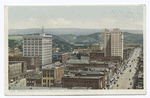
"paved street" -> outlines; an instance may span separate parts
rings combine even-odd
[[[134,51],[133,55],[132,56],[129,60],[129,62],[128,62],[126,67],[124,71],[123,70],[122,75],[121,73],[118,80],[113,87],[113,89],[132,89],[133,85],[133,80],[132,79],[136,71],[136,67],[138,60],[138,58],[136,57],[138,57],[140,52],[140,48],[136,48]]]

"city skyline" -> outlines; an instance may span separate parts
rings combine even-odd
[[[131,30],[143,30],[143,6],[98,6],[94,5],[96,6],[9,6],[8,11],[8,25],[9,29],[18,29],[37,28],[41,28],[44,24],[44,28],[73,28],[92,29],[102,29],[107,28],[112,29],[118,27],[116,28]]]
[[[8,6],[8,24],[9,28],[8,45],[8,62],[10,62],[6,64],[7,68],[7,80],[8,86],[6,86],[8,91],[13,90],[65,90],[63,89],[70,90],[92,90],[97,89],[103,91],[107,91],[115,89],[119,91],[132,89],[133,90],[140,90],[140,94],[144,94],[146,90],[145,81],[145,64],[144,49],[145,42],[143,36],[144,36],[143,31],[144,25],[142,21],[145,21],[144,11],[146,6],[138,5],[134,6],[128,5],[110,5],[104,6],[100,5],[80,6],[37,6],[33,6]],[[130,92],[126,94],[138,94],[136,92]],[[114,94],[118,94],[118,92],[114,92]],[[124,92],[120,94],[125,94]]]

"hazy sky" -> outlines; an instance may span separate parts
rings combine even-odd
[[[40,28],[44,25],[45,28],[78,28],[97,29],[102,29],[106,28],[110,29],[115,28],[117,27],[121,29],[136,30],[142,30],[143,28],[143,6],[20,6],[14,7],[16,6],[12,6],[8,8],[8,19],[9,29],[17,29],[36,28]]]

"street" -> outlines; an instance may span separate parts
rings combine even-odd
[[[113,86],[112,88],[115,89],[132,89],[133,85],[133,78],[136,71],[136,68],[137,64],[140,51],[140,48],[136,48],[134,51],[134,52],[132,56],[132,57],[129,58],[129,63],[128,61],[127,66],[123,67],[123,70],[119,76],[119,78]]]

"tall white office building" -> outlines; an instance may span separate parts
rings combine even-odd
[[[39,34],[38,36],[34,35],[28,36],[23,36],[23,56],[26,57],[39,57],[39,68],[41,71],[42,67],[42,66],[47,65],[52,63],[52,36],[46,36],[42,28],[42,32],[39,37]]]
[[[105,42],[104,40],[105,44],[105,50],[104,48],[105,53],[105,57],[107,57],[112,56],[110,57],[117,56],[121,56],[123,60],[123,32],[119,32],[121,31],[117,28],[116,28],[112,31],[114,32],[111,32],[107,29],[105,29]]]

